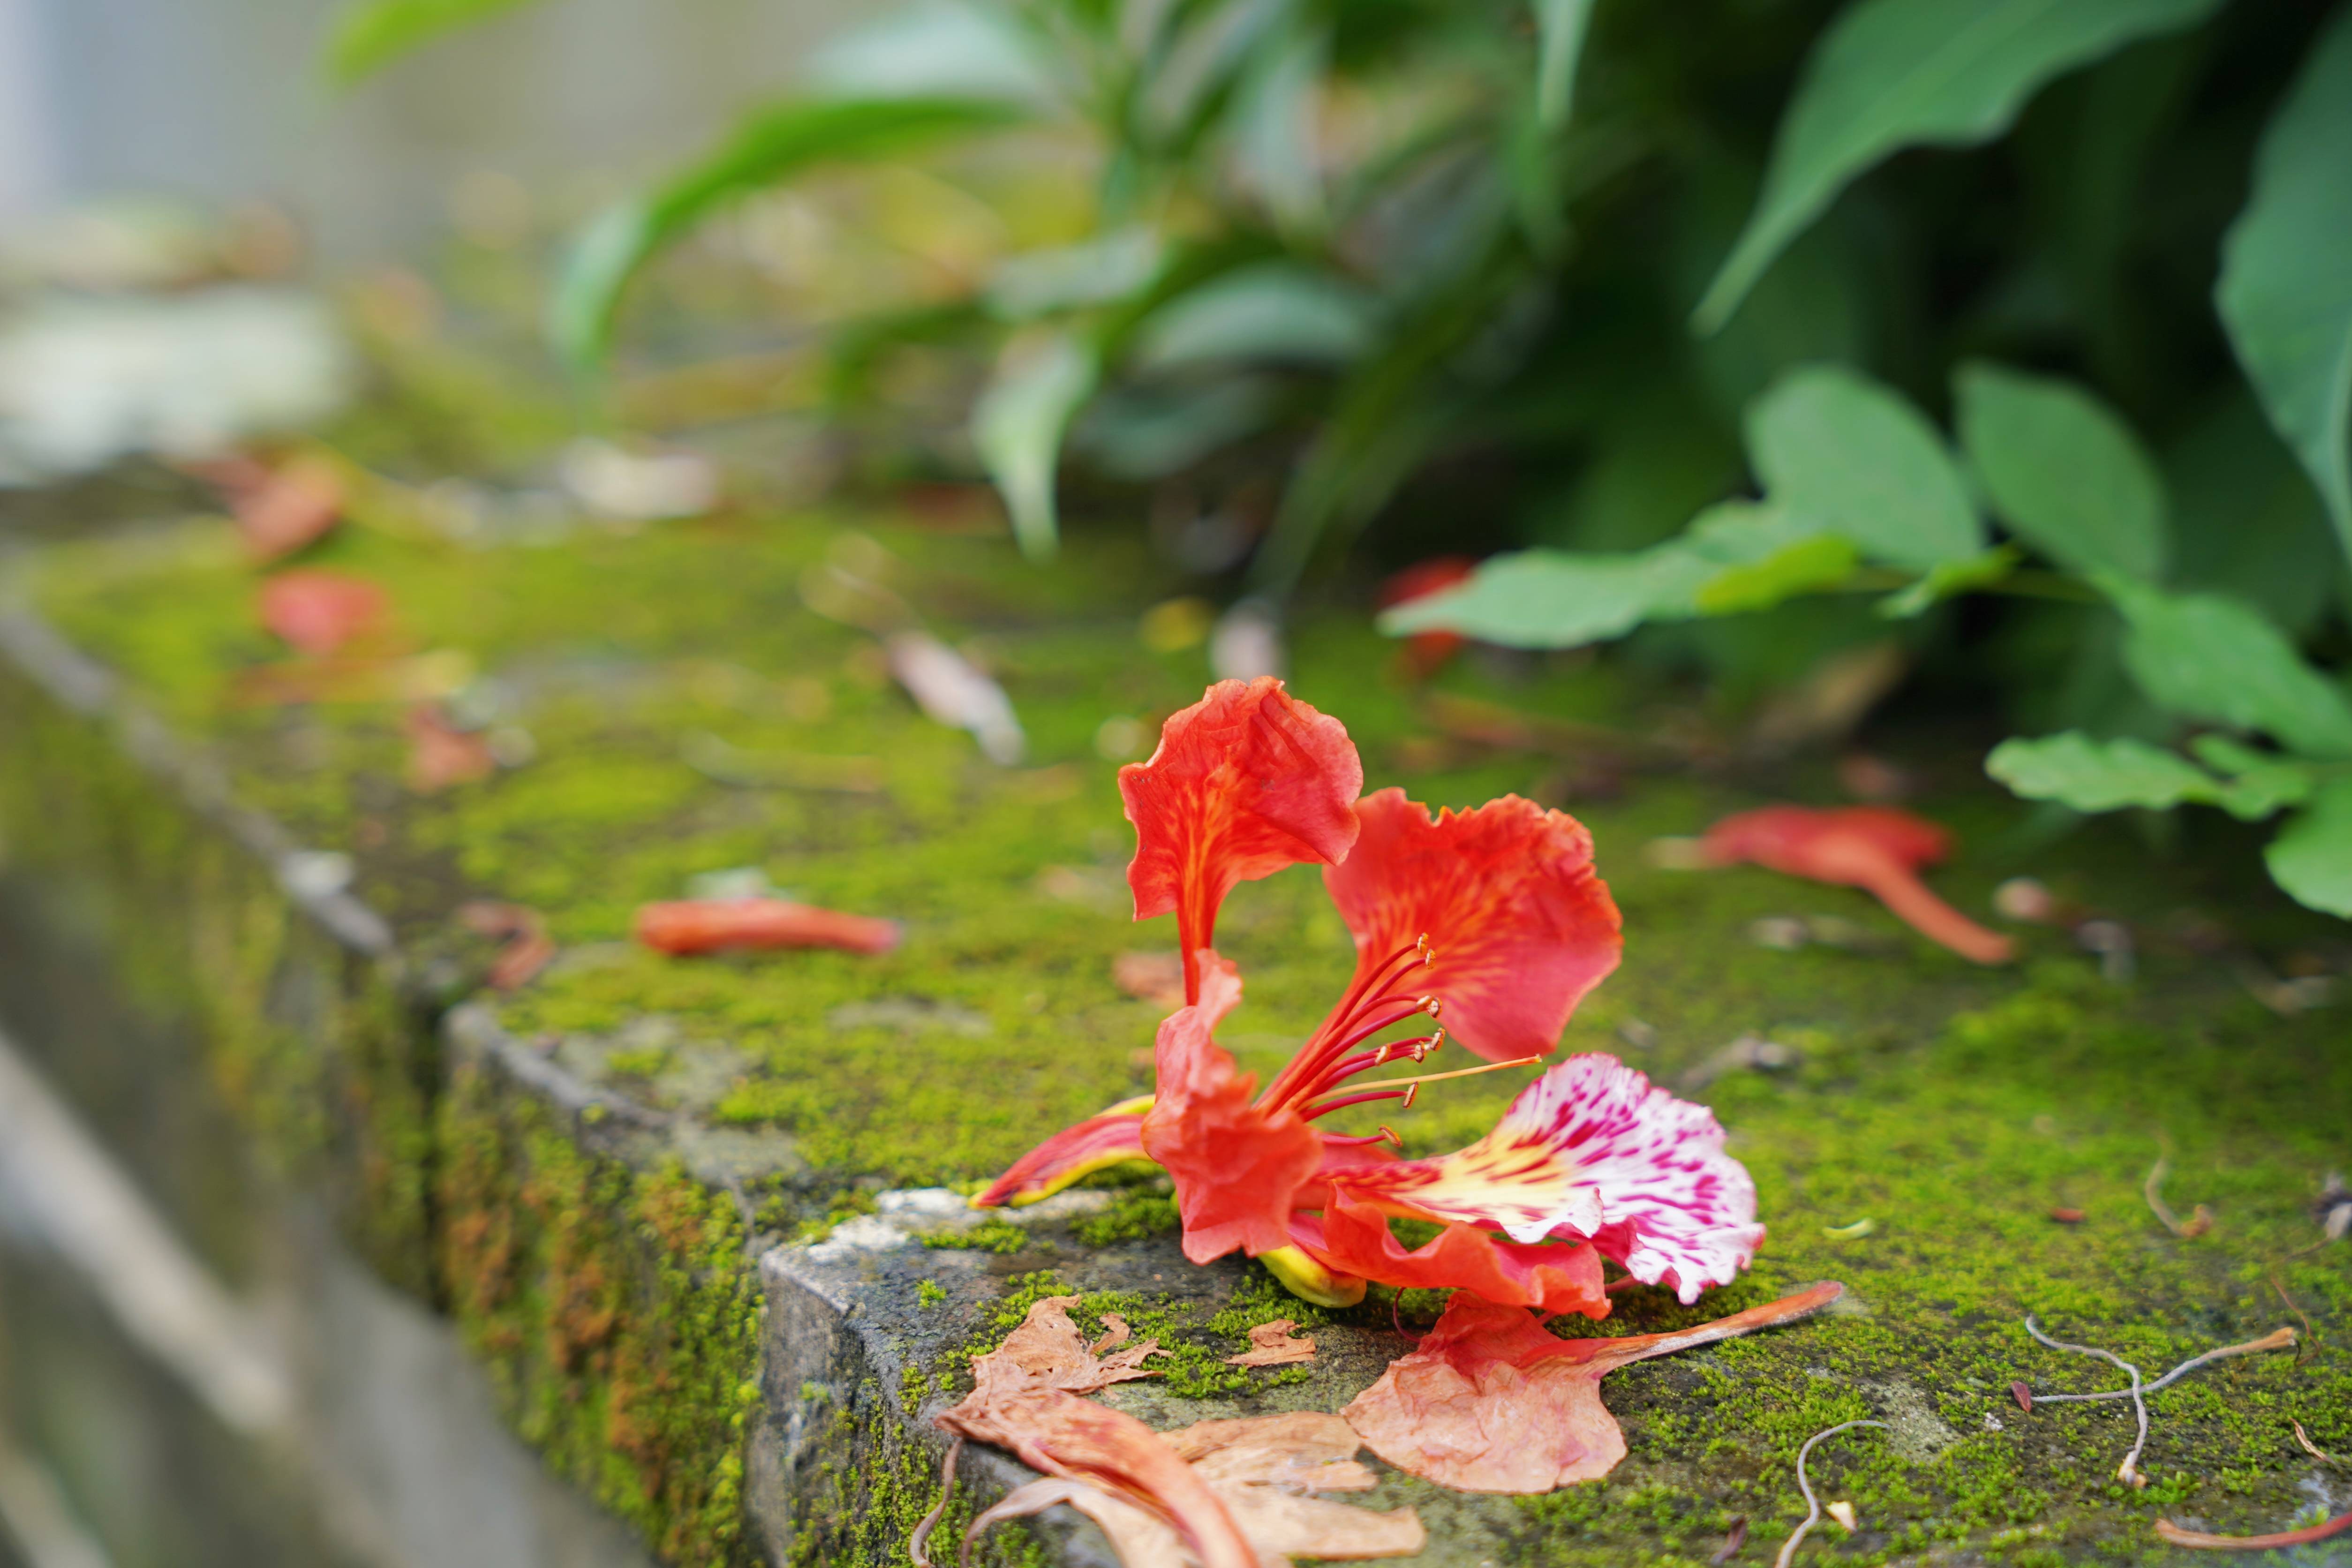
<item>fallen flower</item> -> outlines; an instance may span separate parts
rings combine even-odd
[[[1828,1504],[1825,1511],[1850,1534],[1858,1531],[1858,1516],[1852,1501],[1840,1500]]]
[[[2239,1551],[2266,1551],[2290,1548],[2316,1542],[2352,1530],[2352,1511],[2303,1529],[2257,1536],[2227,1536],[2191,1531],[2159,1518],[2155,1530],[2163,1540],[2181,1547]]]
[[[671,955],[698,955],[734,950],[828,947],[866,953],[887,952],[898,945],[903,933],[898,922],[841,912],[774,898],[678,900],[651,903],[638,909],[633,927],[637,941],[648,947]]]
[[[1297,1559],[1365,1559],[1412,1555],[1424,1549],[1427,1537],[1412,1508],[1381,1513],[1306,1494],[1310,1491],[1366,1491],[1377,1483],[1371,1472],[1353,1458],[1361,1441],[1338,1415],[1303,1412],[1239,1420],[1212,1421],[1165,1435],[1166,1443],[1206,1481],[1267,1568]],[[1017,1489],[974,1521],[961,1560],[968,1564],[972,1540],[995,1522],[1066,1502],[1101,1527],[1125,1568],[1188,1568],[1192,1562],[1176,1533],[1151,1514],[1080,1480],[1047,1479]]]
[[[2049,1217],[2054,1221],[2069,1226],[2081,1224],[2086,1217],[2085,1212],[2078,1208],[2065,1207],[2056,1207],[2049,1210]]]
[[[533,979],[559,952],[539,912],[524,905],[489,901],[473,901],[461,906],[457,911],[460,921],[476,933],[505,942],[484,977],[493,989],[510,992]]]
[[[1317,1344],[1311,1337],[1294,1337],[1295,1321],[1284,1318],[1252,1327],[1248,1331],[1252,1348],[1247,1352],[1225,1359],[1228,1364],[1243,1366],[1274,1366],[1313,1362]]]
[[[2022,1412],[2031,1414],[2034,1404],[2034,1395],[2030,1386],[2021,1380],[2012,1380],[2009,1385],[2013,1399]]]
[[[1154,1374],[1139,1363],[1160,1349],[1149,1340],[1101,1359],[1090,1352],[1066,1311],[1076,1296],[1040,1300],[1001,1347],[973,1360],[974,1391],[934,1420],[952,1435],[1004,1447],[1034,1469],[1066,1481],[1080,1481],[1137,1506],[1171,1527],[1205,1568],[1259,1568],[1258,1558],[1220,1499],[1185,1459],[1141,1421],[1077,1396],[1114,1383]]]
[[[1151,761],[1122,769],[1121,788],[1139,843],[1129,872],[1139,918],[1176,913],[1190,1003],[1163,1022],[1155,1047],[1156,1092],[1135,1127],[1130,1152],[1168,1169],[1176,1188],[1187,1258],[1202,1263],[1236,1249],[1261,1258],[1293,1291],[1326,1306],[1360,1300],[1369,1279],[1405,1287],[1466,1287],[1499,1302],[1606,1315],[1600,1258],[1612,1258],[1642,1282],[1670,1285],[1685,1301],[1737,1276],[1760,1241],[1751,1183],[1706,1108],[1683,1102],[1607,1055],[1572,1057],[1528,1087],[1486,1139],[1437,1160],[1397,1160],[1377,1146],[1395,1136],[1331,1136],[1313,1125],[1330,1111],[1383,1100],[1409,1108],[1422,1086],[1462,1072],[1348,1081],[1400,1058],[1419,1063],[1451,1036],[1498,1068],[1531,1065],[1554,1047],[1577,1002],[1617,965],[1618,912],[1592,867],[1590,837],[1572,818],[1508,795],[1469,812],[1431,812],[1391,789],[1356,801],[1362,767],[1342,727],[1266,680],[1222,684],[1169,721]],[[1213,1037],[1243,992],[1237,970],[1211,948],[1220,904],[1236,884],[1311,859],[1326,862],[1326,886],[1357,941],[1357,974],[1337,1005],[1263,1091]],[[1067,1184],[1079,1163],[1112,1158],[1108,1141],[1128,1131],[1116,1107],[1035,1151],[973,1202],[1030,1202]],[[1390,1231],[1395,1215],[1440,1223],[1439,1237],[1408,1252]],[[1371,1047],[1375,1036],[1423,1016],[1445,1021],[1425,1037]]]
[[[1837,1282],[1820,1282],[1790,1297],[1681,1331],[1622,1337],[1563,1340],[1550,1333],[1525,1309],[1497,1305],[1466,1290],[1455,1295],[1433,1329],[1341,1413],[1374,1452],[1399,1468],[1445,1486],[1479,1492],[1538,1493],[1606,1475],[1627,1453],[1622,1432],[1600,1398],[1601,1380],[1625,1364],[1796,1321],[1823,1309],[1844,1292]]]
[[[2168,1152],[2164,1152],[2151,1168],[2144,1184],[2144,1195],[2153,1214],[2173,1235],[2183,1239],[2193,1239],[2209,1232],[2214,1225],[2214,1215],[2201,1203],[2196,1205],[2188,1220],[2179,1218],[2161,1197],[2161,1185],[2168,1169]]]
[[[318,568],[300,568],[274,574],[263,583],[257,596],[257,612],[263,627],[300,652],[317,658],[331,654],[362,635],[380,629],[388,616],[389,600],[384,591],[373,582],[343,573]]]
[[[1895,915],[1931,940],[1978,963],[2008,963],[2015,952],[2012,942],[1977,924],[1936,896],[1917,877],[1918,869],[1946,858],[1951,836],[1938,825],[1893,807],[1867,805],[1829,809],[1780,805],[1737,814],[1715,823],[1702,841],[1706,861],[1717,867],[1745,862],[1827,884],[1859,887],[1874,894]]]
[[[481,733],[456,728],[436,703],[419,703],[410,707],[404,724],[411,744],[406,775],[411,787],[421,793],[435,793],[457,784],[478,781],[495,773],[499,763],[487,740]]]
[[[1807,1461],[1813,1447],[1824,1439],[1849,1430],[1864,1427],[1888,1429],[1888,1423],[1861,1418],[1832,1426],[1813,1435],[1800,1448],[1796,1463],[1796,1473],[1801,1492],[1808,1504],[1808,1512],[1783,1544],[1775,1560],[1775,1568],[1788,1568],[1798,1548],[1822,1516],[1822,1506],[1812,1491],[1807,1471]]]

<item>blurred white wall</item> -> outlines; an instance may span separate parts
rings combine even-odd
[[[465,175],[487,170],[520,178],[536,195],[568,208],[710,140],[738,113],[788,80],[803,51],[838,25],[888,0],[543,0],[426,47],[347,95],[331,91],[319,67],[320,47],[340,0],[0,0],[0,222],[62,200],[163,193],[215,202],[265,195],[300,216],[326,256],[341,259],[391,254],[415,244],[440,224],[451,190]]]

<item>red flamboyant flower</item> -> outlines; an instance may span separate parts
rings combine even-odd
[[[1350,803],[1343,827],[1333,807],[1358,788],[1361,768],[1341,727],[1265,681],[1223,683],[1171,721],[1152,761],[1122,770],[1121,784],[1139,840],[1132,869],[1139,918],[1177,911],[1190,999],[1159,1029],[1154,1098],[1123,1103],[1045,1142],[973,1201],[978,1206],[1034,1202],[1094,1169],[1139,1158],[1164,1167],[1174,1180],[1187,1258],[1201,1263],[1237,1249],[1260,1258],[1299,1294],[1333,1303],[1360,1298],[1366,1279],[1415,1287],[1465,1287],[1502,1304],[1606,1315],[1603,1256],[1644,1282],[1669,1284],[1686,1302],[1745,1268],[1759,1241],[1752,1184],[1706,1109],[1681,1102],[1607,1055],[1571,1057],[1528,1086],[1486,1139],[1437,1160],[1397,1160],[1382,1146],[1395,1136],[1333,1136],[1315,1124],[1332,1110],[1389,1100],[1409,1108],[1423,1082],[1534,1062],[1554,1047],[1576,1004],[1616,966],[1622,944],[1617,910],[1592,866],[1591,837],[1574,819],[1514,796],[1435,816],[1391,789]],[[1243,993],[1237,970],[1207,945],[1221,900],[1237,881],[1311,858],[1326,862],[1326,886],[1355,939],[1360,958],[1349,989],[1293,1058],[1263,1089],[1213,1037]],[[1421,1077],[1364,1078],[1394,1060],[1422,1061],[1450,1036],[1492,1065]],[[1391,1232],[1391,1215],[1440,1223],[1438,1237],[1410,1251]],[[1425,1037],[1374,1046],[1374,1037],[1421,1016],[1444,1023]]]
[[[1780,872],[1833,885],[1858,887],[1874,894],[1891,911],[1929,939],[1978,963],[2000,964],[2014,957],[2013,942],[1971,921],[1941,900],[1920,880],[1917,871],[1946,858],[1952,836],[1939,825],[1895,808],[1871,805],[1823,810],[1780,805],[1740,813],[1717,821],[1704,837],[1703,854],[1716,866],[1749,862]]]

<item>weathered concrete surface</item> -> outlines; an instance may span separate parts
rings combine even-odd
[[[1166,1381],[1109,1396],[1157,1424],[1299,1405],[1334,1409],[1372,1379],[1433,1301],[1380,1298],[1334,1321],[1282,1300],[1254,1268],[1183,1265],[1151,1188],[1085,1192],[1021,1223],[969,1227],[935,1189],[981,1178],[1052,1128],[1144,1087],[1154,1009],[1111,984],[1111,959],[1168,939],[1125,924],[1112,758],[1202,684],[1198,650],[1140,648],[1134,616],[1169,586],[1117,550],[1033,574],[991,541],[923,525],[734,518],[696,530],[477,553],[383,531],[347,531],[327,558],[384,581],[402,609],[402,659],[459,651],[477,671],[452,699],[530,758],[485,783],[425,796],[401,784],[400,703],[344,692],[297,704],[256,700],[280,661],[250,625],[251,574],[211,523],[45,548],[0,626],[0,837],[12,898],[100,953],[133,1014],[185,1022],[186,1042],[52,1026],[46,1064],[214,1268],[242,1281],[237,1192],[207,1193],[169,1136],[171,1100],[124,1086],[206,1080],[265,1163],[310,1192],[377,1271],[452,1318],[507,1422],[672,1562],[887,1563],[937,1496],[932,1413],[957,1395],[963,1357],[1049,1288],[1154,1324],[1177,1351]],[[1614,1048],[1717,1107],[1759,1181],[1774,1237],[1755,1277],[1691,1312],[1636,1289],[1601,1331],[1694,1321],[1828,1274],[1854,1287],[1854,1314],[1618,1374],[1609,1385],[1634,1452],[1611,1480],[1538,1500],[1468,1499],[1391,1475],[1370,1503],[1422,1509],[1436,1563],[1705,1561],[1736,1515],[1774,1538],[1798,1512],[1789,1463],[1808,1432],[1865,1413],[1898,1420],[1897,1442],[1823,1457],[1866,1524],[1835,1550],[1860,1560],[2143,1561],[2156,1513],[2264,1529],[2336,1484],[2282,1436],[2291,1412],[2326,1446],[2351,1444],[2352,1377],[2330,1342],[2352,1289],[2307,1215],[2319,1177],[2343,1157],[2352,1077],[2329,1013],[2275,1018],[2241,986],[2242,964],[2342,966],[2341,934],[2254,893],[2241,844],[2161,866],[2124,837],[2095,835],[2023,863],[1979,848],[1944,884],[1975,909],[1998,874],[2028,868],[2134,924],[2138,977],[2110,985],[2060,931],[2029,931],[2020,971],[1980,973],[1913,942],[1859,898],[1746,873],[1697,879],[1644,867],[1634,846],[1768,793],[1823,794],[1819,770],[1763,761],[1642,776],[1643,754],[1591,727],[1643,721],[1612,683],[1577,667],[1457,668],[1442,690],[1490,706],[1467,723],[1387,678],[1384,649],[1346,621],[1303,628],[1295,689],[1350,723],[1371,777],[1456,805],[1519,788],[1585,815],[1628,919],[1629,961],[1570,1031],[1570,1049]],[[810,575],[847,563],[991,658],[1029,724],[1033,766],[995,770],[887,688],[867,633],[805,608]],[[626,945],[628,911],[703,873],[747,867],[820,901],[908,922],[900,952],[675,963]],[[2282,1320],[2271,1271],[2323,1337],[2318,1354],[2242,1363],[2160,1396],[2149,1492],[2114,1488],[2115,1406],[2016,1411],[2005,1384],[2083,1387],[2092,1373],[2031,1348],[2016,1323],[2034,1310],[2155,1367]],[[1252,1068],[1276,1065],[1345,973],[1345,936],[1307,876],[1239,893],[1220,932],[1251,986],[1228,1042]],[[544,976],[509,996],[476,993],[490,952],[452,918],[474,896],[541,909],[564,950]],[[1987,846],[2018,818],[1946,742],[1910,748],[1934,810]],[[2137,1191],[2159,1131],[2175,1140],[2178,1202],[2211,1201],[2224,1223],[2195,1245],[2155,1230]],[[1514,1086],[1477,1079],[1424,1104],[1403,1130],[1418,1149],[1452,1147],[1482,1131]],[[1309,1321],[1324,1352],[1297,1375],[1223,1369],[1253,1321]],[[1759,947],[1750,922],[1796,913],[1848,921],[1855,949]],[[1085,1562],[1099,1541],[1052,1515],[990,1549]],[[1779,1077],[1704,1065],[1751,1030],[1790,1045],[1797,1065]],[[976,1455],[981,1496],[1013,1468]]]

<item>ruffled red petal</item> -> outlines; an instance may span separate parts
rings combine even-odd
[[[1609,1314],[1600,1255],[1591,1246],[1556,1243],[1528,1245],[1501,1240],[1465,1225],[1449,1225],[1437,1237],[1410,1252],[1395,1239],[1384,1212],[1335,1186],[1330,1205],[1320,1216],[1302,1213],[1292,1217],[1292,1239],[1328,1268],[1403,1288],[1465,1289],[1500,1305],[1533,1307],[1552,1313],[1578,1312],[1597,1320]]]
[[[1202,700],[1169,718],[1150,760],[1121,768],[1119,781],[1127,816],[1138,830],[1138,850],[1128,873],[1139,920],[1176,911],[1190,999],[1201,996],[1194,953],[1213,944],[1215,917],[1223,900],[1240,880],[1261,879],[1297,862],[1340,862],[1358,835],[1354,804],[1363,784],[1360,760],[1342,724],[1286,694],[1278,679],[1264,678],[1253,682],[1223,681],[1210,688]]]
[[[1204,1263],[1238,1248],[1255,1254],[1292,1245],[1288,1223],[1297,1190],[1315,1173],[1323,1154],[1321,1139],[1287,1109],[1268,1112],[1251,1104],[1257,1085],[1212,1037],[1213,1027],[1240,1002],[1241,984],[1234,965],[1210,952],[1202,953],[1201,1000],[1164,1020],[1156,1042],[1157,1094],[1140,1131],[1144,1152],[1171,1173],[1179,1205],[1184,1254],[1193,1263]]]
[[[1578,1002],[1617,966],[1622,951],[1619,911],[1593,865],[1591,836],[1574,818],[1510,795],[1467,812],[1430,811],[1390,788],[1358,802],[1359,837],[1345,862],[1326,868],[1325,882],[1358,943],[1360,979],[1427,934],[1434,961],[1409,973],[1412,988],[1442,998],[1447,1035],[1490,1060],[1506,1060],[1551,1050]]]
[[[1007,1168],[989,1187],[971,1200],[971,1207],[1019,1206],[1043,1199],[1092,1173],[1131,1162],[1148,1162],[1140,1139],[1145,1110],[1113,1108],[1054,1134]]]

